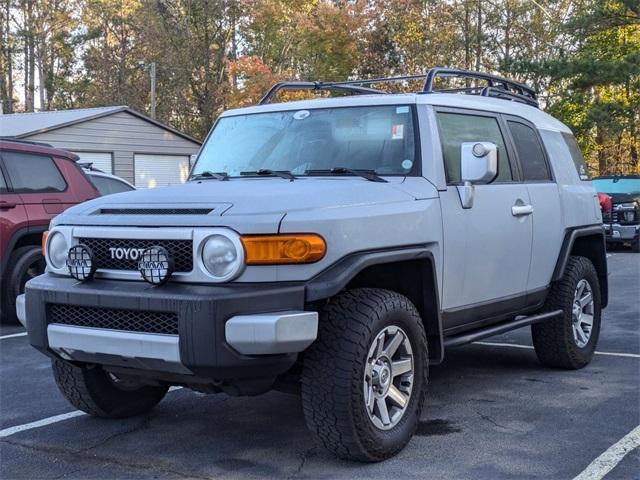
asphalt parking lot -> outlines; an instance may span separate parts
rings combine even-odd
[[[359,478],[418,478],[481,479],[530,478],[571,479],[581,473],[592,461],[640,425],[640,255],[618,250],[609,257],[610,281],[610,307],[605,311],[598,352],[591,365],[579,371],[550,370],[538,365],[527,328],[472,345],[450,350],[443,365],[431,368],[430,391],[418,434],[398,456],[381,464],[364,465],[336,460],[314,444],[305,427],[299,398],[278,392],[251,398],[232,398],[222,395],[202,395],[184,389],[172,391],[150,415],[119,421],[100,420],[77,414],[58,392],[51,375],[48,360],[28,345],[26,336],[9,336],[23,331],[19,327],[0,328],[0,478]],[[640,449],[634,448],[607,474],[606,479],[640,478]]]

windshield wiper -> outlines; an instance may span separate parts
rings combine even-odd
[[[388,181],[376,174],[375,170],[363,169],[352,169],[344,167],[334,167],[327,170],[307,170],[304,174],[311,175],[336,174],[338,175],[343,174],[349,174],[362,177],[369,181],[384,183]]]
[[[191,178],[192,180],[199,179],[204,179],[213,178],[215,179],[224,181],[229,179],[228,173],[224,172],[217,172],[205,171],[200,173],[192,175]]]
[[[240,175],[245,176],[250,176],[254,175],[263,176],[275,176],[293,181],[295,177],[290,171],[280,170],[260,169],[256,171],[248,171],[240,172]]]

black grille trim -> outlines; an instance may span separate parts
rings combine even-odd
[[[125,209],[121,208],[102,208],[99,214],[110,215],[206,215],[212,212],[215,209],[209,208],[145,208],[133,209],[129,208]]]
[[[92,250],[96,264],[98,269],[129,270],[138,270],[138,259],[133,260],[124,258],[120,259],[115,258],[111,258],[110,248],[125,248],[144,249],[154,246],[160,246],[165,248],[169,253],[174,262],[174,271],[184,273],[193,271],[193,248],[191,240],[159,240],[137,239],[114,239],[92,238],[79,238],[79,243],[86,245]]]
[[[49,304],[47,310],[47,317],[48,323],[126,331],[174,335],[178,335],[178,315],[173,312],[154,312],[69,305],[63,304]]]

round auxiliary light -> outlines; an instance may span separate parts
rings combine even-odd
[[[95,275],[96,265],[93,259],[93,254],[90,248],[84,245],[80,244],[70,248],[67,255],[66,264],[70,274],[72,276],[78,280],[83,281],[90,280]]]
[[[138,264],[138,268],[144,280],[154,285],[161,285],[167,282],[173,273],[174,266],[174,262],[166,249],[160,246],[151,246],[142,252]]]

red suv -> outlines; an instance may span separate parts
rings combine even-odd
[[[77,156],[69,152],[34,142],[0,139],[0,313],[3,322],[16,322],[15,303],[16,296],[23,292],[26,281],[44,272],[45,262],[41,252],[41,237],[53,217],[72,205],[97,197],[99,193],[76,163]]]

